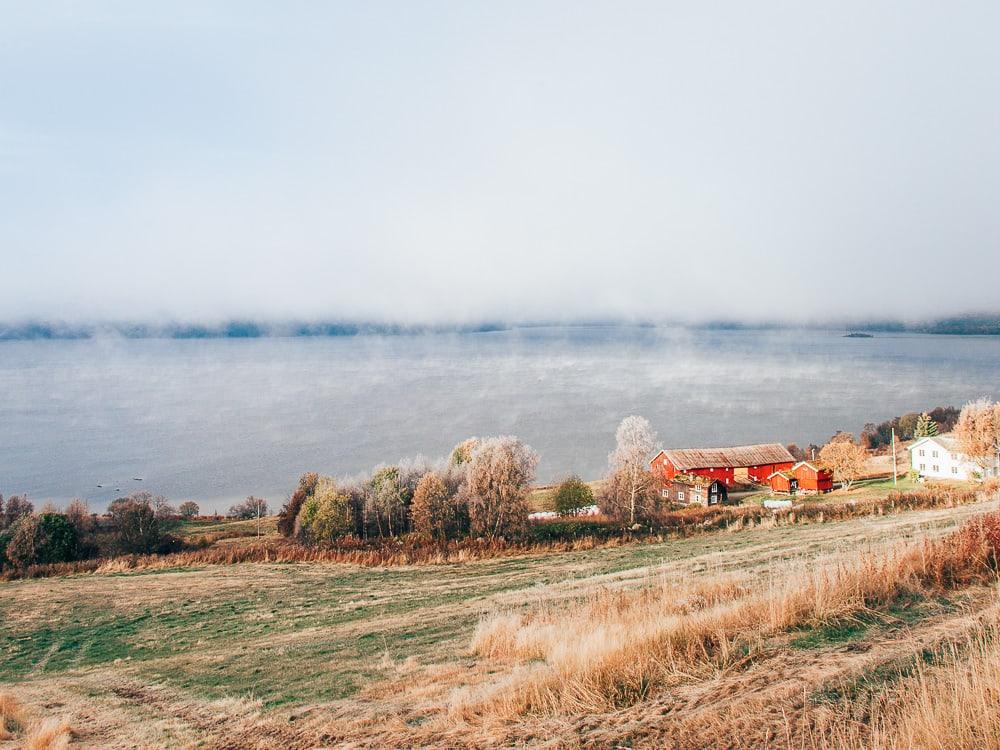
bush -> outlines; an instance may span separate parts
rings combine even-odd
[[[40,516],[38,525],[39,539],[34,563],[39,564],[46,564],[66,562],[77,558],[79,537],[77,530],[70,520],[65,515],[57,513],[45,513]]]
[[[22,569],[33,563],[35,558],[38,524],[38,518],[33,515],[25,515],[18,518],[8,529],[9,538],[6,545],[5,554],[6,559],[13,567]]]
[[[547,520],[536,522],[529,525],[526,537],[532,542],[554,542],[581,539],[588,537],[600,540],[605,540],[623,536],[623,530],[620,524],[610,520],[596,520],[589,518],[573,518],[569,519]]]
[[[78,539],[76,529],[65,515],[55,513],[46,513],[39,516],[33,514],[21,516],[10,530],[4,546],[4,556],[14,567],[22,569],[30,565],[59,563],[71,561],[76,557]]]
[[[295,533],[296,521],[304,502],[313,496],[320,476],[315,471],[301,475],[297,488],[279,512],[277,525],[279,533],[286,537],[292,537]]]
[[[554,496],[555,510],[564,515],[573,515],[583,508],[594,504],[594,496],[591,488],[578,477],[574,476],[562,482],[557,489]]]
[[[348,496],[339,490],[332,479],[325,477],[318,479],[313,495],[304,502],[299,513],[298,525],[300,532],[306,540],[315,543],[327,543],[349,534],[353,527]]]

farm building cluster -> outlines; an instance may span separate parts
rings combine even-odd
[[[766,485],[774,494],[816,494],[833,490],[833,478],[829,471],[807,461],[797,461],[782,444],[771,443],[720,448],[670,449],[660,451],[651,461],[651,470],[660,482],[660,491],[663,498],[675,503],[712,505],[728,503],[731,491]]]

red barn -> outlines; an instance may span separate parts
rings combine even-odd
[[[792,472],[797,481],[800,490],[809,494],[815,494],[829,492],[833,490],[833,479],[832,474],[829,470],[818,467],[808,461],[802,461],[792,466]]]
[[[781,444],[759,444],[724,448],[688,449],[675,449],[663,450],[651,460],[651,471],[664,482],[672,481],[678,474],[690,474],[720,481],[727,485],[734,483],[736,469],[746,469],[749,480],[761,484],[767,483],[769,476],[775,472],[791,469],[796,460]]]

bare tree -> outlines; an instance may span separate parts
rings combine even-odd
[[[465,464],[466,473],[461,492],[468,502],[471,528],[474,533],[490,538],[497,538],[521,531],[527,523],[527,497],[539,459],[536,452],[513,436],[487,438],[480,441]]]
[[[829,443],[820,450],[819,457],[821,461],[832,473],[835,480],[841,483],[845,490],[849,491],[852,484],[864,473],[867,460],[867,451],[863,446],[854,442],[853,435],[846,433],[838,433]]]
[[[962,409],[954,429],[954,435],[962,452],[980,467],[984,478],[1000,457],[1000,404],[981,397],[981,399],[967,403]]]
[[[199,515],[200,511],[199,507],[197,503],[189,500],[181,503],[179,507],[179,515],[183,518],[188,519],[193,518]]]
[[[0,529],[4,529],[11,528],[15,522],[23,516],[28,515],[34,512],[34,505],[24,496],[12,495],[7,500],[6,506],[3,510],[3,514],[0,518]]]
[[[161,496],[157,496],[153,498],[153,505],[157,518],[166,519],[176,516],[178,511],[169,503],[165,497]]]
[[[640,499],[647,494],[652,478],[648,468],[648,462],[658,447],[657,435],[648,420],[640,416],[632,415],[623,419],[616,431],[616,448],[609,455],[609,476],[606,483],[614,488],[619,500],[626,507],[629,524],[635,524]]]
[[[268,506],[265,500],[251,495],[246,499],[246,504],[252,511],[256,520],[256,536],[260,537],[261,533],[260,522],[262,517],[268,513]]]
[[[66,517],[81,535],[92,531],[95,525],[94,517],[91,513],[88,505],[86,501],[79,498],[74,498],[67,506],[65,513]]]

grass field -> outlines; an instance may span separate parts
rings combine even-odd
[[[732,573],[755,578],[806,568],[828,557],[941,534],[996,504],[981,504],[829,523],[713,533],[680,540],[455,564],[378,569],[335,564],[251,564],[15,581],[0,584],[0,690],[18,698],[28,716],[66,718],[73,728],[72,747],[242,747],[529,746],[698,746],[698,732],[685,724],[710,700],[732,717],[768,713],[766,726],[778,726],[789,696],[813,695],[819,707],[890,665],[904,662],[918,648],[968,625],[994,594],[980,586],[918,599],[823,627],[798,629],[770,642],[752,665],[706,673],[651,691],[642,701],[587,715],[526,715],[512,719],[461,710],[469,696],[488,695],[514,679],[527,665],[481,658],[470,647],[480,619],[496,612],[527,612],[564,603],[571,610],[596,592],[635,592],[665,579],[705,581]],[[753,746],[760,734],[732,732],[731,746]],[[777,735],[769,746],[783,746]],[[0,747],[19,747],[14,739]]]

